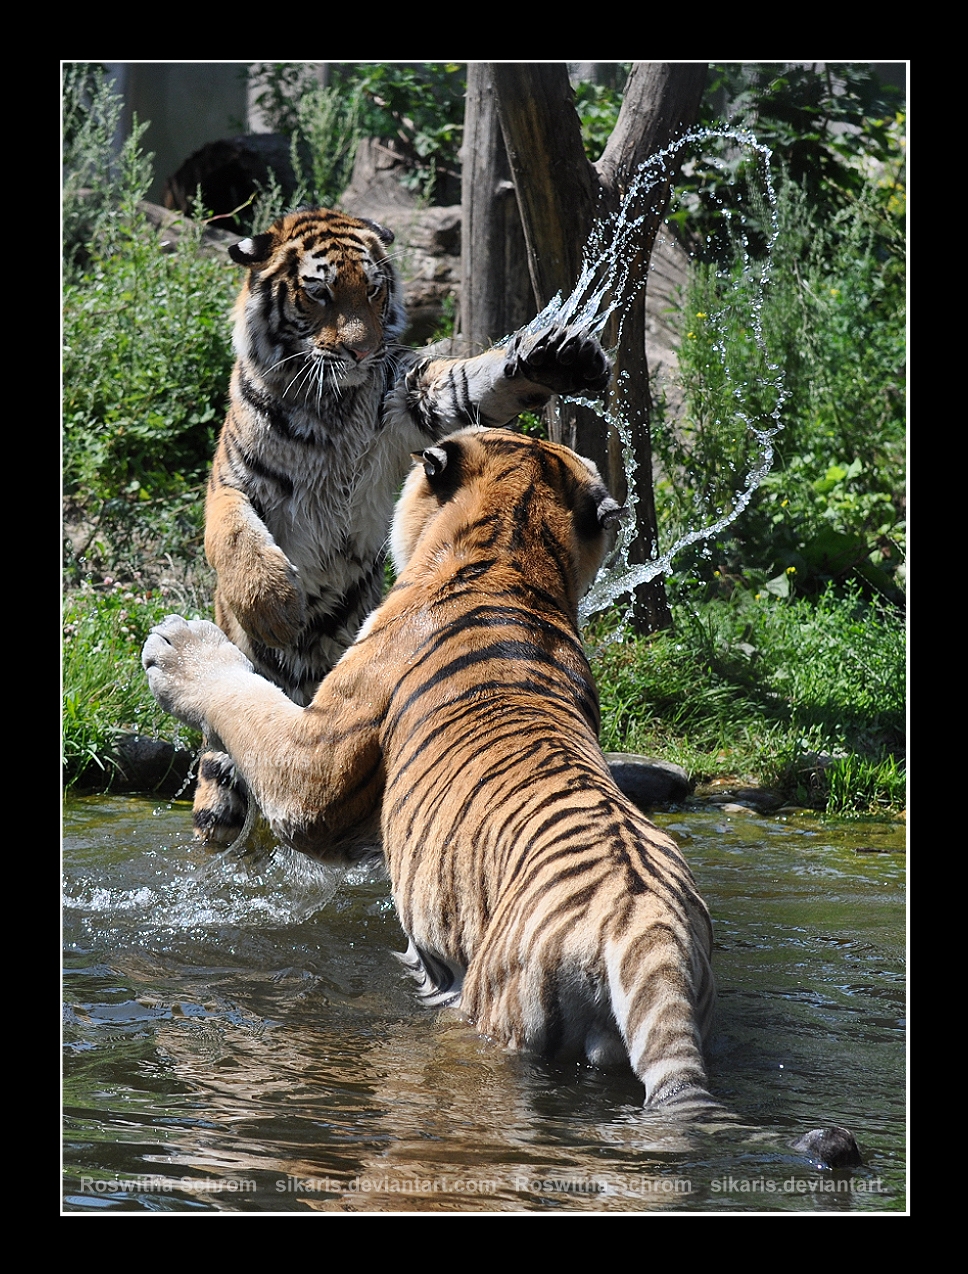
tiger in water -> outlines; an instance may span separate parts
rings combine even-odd
[[[386,536],[396,496],[410,464],[410,454],[463,424],[502,425],[562,392],[601,395],[611,372],[601,345],[585,330],[549,325],[536,332],[521,331],[503,345],[471,358],[441,358],[397,344],[405,325],[400,284],[388,250],[394,236],[379,224],[316,207],[286,214],[269,229],[229,247],[230,258],[248,271],[234,310],[234,363],[229,406],[211,470],[205,509],[205,552],[216,573],[215,622],[261,672],[298,704],[305,705],[383,595]],[[246,793],[228,753],[207,750],[200,763],[193,818],[196,836],[216,846],[238,838],[246,815]]]
[[[470,427],[421,450],[400,498],[389,541],[398,581],[305,708],[258,674],[249,659],[212,624],[170,617],[150,636],[143,656],[152,690],[164,708],[223,743],[279,839],[322,862],[347,863],[380,839],[397,911],[410,945],[404,958],[429,1003],[455,1005],[481,1033],[513,1047],[609,1067],[627,1060],[643,1083],[648,1104],[709,1102],[701,1045],[714,1000],[709,915],[678,846],[618,790],[598,744],[599,702],[578,631],[577,604],[599,567],[609,530],[621,513],[593,466],[564,447],[506,431]]]
[[[598,743],[599,704],[578,629],[578,603],[600,565],[608,532],[622,513],[592,465],[564,447],[500,429],[469,427],[417,452],[393,518],[390,544],[398,581],[304,708],[256,671],[248,658],[213,624],[170,616],[149,635],[142,657],[152,691],[163,708],[226,746],[279,840],[323,863],[350,865],[381,845],[397,913],[409,944],[402,957],[427,1004],[453,1006],[481,1033],[508,1047],[606,1068],[629,1065],[644,1085],[645,1107],[671,1120],[732,1120],[708,1092],[703,1046],[715,1000],[710,916],[680,848],[618,790]],[[811,1130],[795,1143],[795,1150],[822,1167],[851,1167],[861,1162],[855,1139],[845,1128]]]

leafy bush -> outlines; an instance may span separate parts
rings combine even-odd
[[[792,183],[803,192],[810,206],[834,215],[864,195],[874,169],[890,169],[897,161],[896,121],[903,104],[898,89],[882,83],[868,63],[827,63],[822,70],[788,63],[728,63],[711,65],[698,124],[707,127],[729,126],[750,131],[781,160]],[[761,251],[769,237],[769,225],[758,216],[756,194],[760,179],[749,151],[737,146],[716,156],[714,162],[695,161],[683,167],[683,197],[672,218],[703,260],[728,262],[731,252],[730,220],[736,209],[742,207],[753,251]]]
[[[363,126],[365,99],[357,86],[322,86],[310,64],[295,63],[257,64],[249,72],[257,91],[254,98],[273,130],[290,137],[290,157],[298,188],[286,197],[273,178],[256,199],[254,215],[250,219],[252,232],[262,232],[289,209],[303,205],[334,206],[350,181]]]
[[[150,181],[150,159],[140,151],[143,128],[136,123],[116,165],[111,161],[112,127],[118,116],[118,99],[102,76],[88,77],[79,88],[79,77],[65,76],[65,134],[74,139],[66,154],[65,202],[71,233],[62,309],[63,489],[76,515],[87,524],[86,547],[107,536],[121,554],[153,528],[155,555],[177,552],[187,538],[197,553],[202,484],[224,412],[232,360],[228,315],[240,280],[226,258],[201,251],[197,231],[183,238],[176,252],[167,252],[139,206]]]
[[[794,571],[800,592],[815,591],[831,579],[859,578],[888,598],[901,600],[898,572],[904,551],[905,327],[903,240],[881,189],[873,188],[830,219],[824,219],[799,188],[787,180],[778,185],[778,237],[759,315],[768,356],[782,375],[784,395],[773,466],[748,509],[719,541],[697,552],[690,563],[694,577],[723,586],[772,584],[781,592]],[[744,419],[768,415],[774,382],[765,372],[763,354],[750,331],[749,266],[700,268],[694,274],[682,311],[679,368],[683,404],[679,415],[659,405],[652,441],[661,472],[656,483],[657,510],[667,541],[733,503],[753,462],[757,444]]]
[[[359,136],[392,139],[410,166],[403,183],[429,199],[436,197],[445,179],[458,179],[460,171],[459,150],[462,136],[466,69],[460,63],[328,63],[332,83],[324,89],[318,83],[311,63],[263,63],[255,67],[256,101],[274,130],[312,142],[313,165],[329,165],[335,155],[339,161],[333,170],[321,173],[313,169],[308,184],[313,202],[334,203],[348,183],[352,170],[353,140]],[[294,146],[294,166],[303,167]]]

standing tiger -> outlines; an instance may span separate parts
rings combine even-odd
[[[410,462],[409,455],[462,424],[505,425],[523,410],[541,407],[553,393],[601,394],[609,380],[609,366],[601,347],[587,332],[558,326],[517,333],[505,345],[469,359],[442,359],[395,345],[405,322],[398,281],[387,250],[394,236],[378,224],[326,209],[306,209],[286,215],[266,231],[231,246],[231,259],[249,270],[234,311],[235,366],[230,386],[230,405],[213,464],[206,500],[205,552],[216,573],[215,620],[259,672],[304,706],[382,597],[384,548],[393,504]],[[208,751],[200,766],[193,821],[197,836],[216,845],[234,841],[243,824],[247,800],[229,755]]]
[[[564,447],[505,431],[470,427],[423,449],[404,487],[390,533],[398,581],[306,707],[297,706],[211,624],[169,616],[149,637],[142,655],[152,692],[165,709],[226,745],[278,838],[322,862],[352,862],[380,831],[396,909],[410,944],[405,959],[429,1003],[455,1005],[483,1034],[514,1048],[606,1066],[628,1061],[644,1085],[647,1105],[684,1112],[709,1105],[701,1043],[714,1000],[709,915],[679,848],[617,789],[598,744],[599,702],[578,631],[577,604],[600,564],[608,528],[621,513],[593,466]]]

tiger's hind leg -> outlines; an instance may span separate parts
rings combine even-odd
[[[201,756],[193,805],[193,828],[195,836],[204,843],[214,848],[224,848],[236,841],[243,831],[248,808],[248,792],[230,756],[224,752],[206,751]]]

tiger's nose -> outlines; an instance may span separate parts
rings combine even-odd
[[[363,361],[374,353],[372,345],[345,342],[344,347],[357,364]]]

